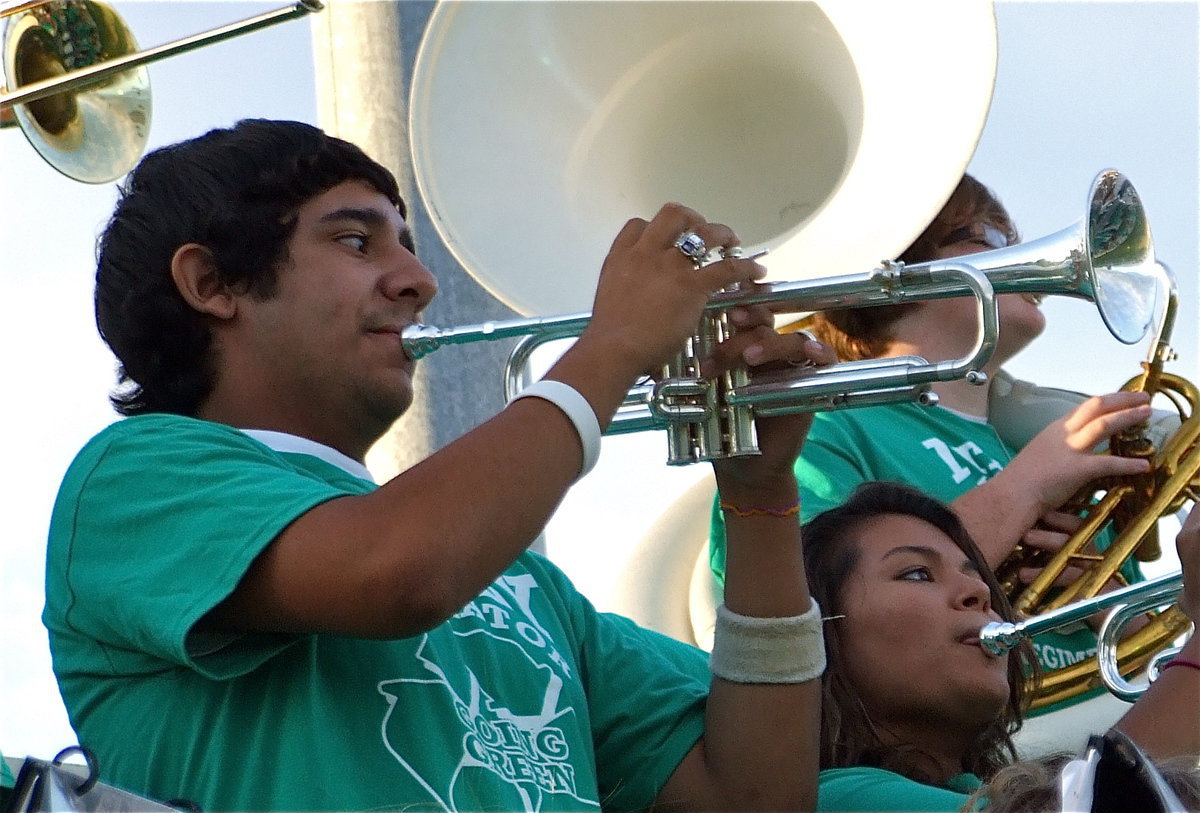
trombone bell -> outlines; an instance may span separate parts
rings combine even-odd
[[[125,173],[145,150],[151,119],[151,104],[147,69],[137,68],[112,75],[81,92],[66,91],[11,107],[14,119],[36,151],[53,167],[69,177],[87,183],[105,183]],[[9,19],[3,37],[4,76],[11,89],[50,80],[60,80],[73,72],[138,51],[132,32],[108,5],[90,0],[63,0],[38,4]]]
[[[132,168],[145,148],[150,124],[150,96],[145,64],[323,9],[320,0],[301,0],[289,6],[139,52],[129,30],[116,13],[104,3],[87,0],[44,0],[19,4],[0,13],[8,21],[3,38],[3,72],[11,88],[0,88],[0,127],[18,124],[34,147],[55,169],[76,180],[98,184],[118,178]]]

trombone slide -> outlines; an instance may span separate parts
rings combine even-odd
[[[263,13],[250,18],[142,51],[103,61],[71,72],[65,75],[34,82],[0,95],[0,109],[32,102],[57,94],[70,91],[99,82],[118,73],[256,30],[321,10],[324,5],[318,0],[299,0],[290,6]],[[11,14],[41,4],[29,2],[7,13]]]

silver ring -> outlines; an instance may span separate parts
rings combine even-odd
[[[802,361],[789,360],[788,364],[794,367],[803,368],[813,367],[817,364],[811,359],[806,358]],[[816,336],[810,331],[806,329],[798,329],[794,332],[805,337],[810,342],[819,342]]]
[[[699,264],[706,258],[708,251],[703,239],[693,231],[687,230],[680,234],[674,243],[675,247],[695,264]]]

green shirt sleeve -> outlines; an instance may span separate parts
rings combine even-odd
[[[15,782],[15,778],[9,767],[7,760],[4,758],[3,753],[0,753],[0,788],[9,789],[13,789]]]
[[[848,813],[852,811],[892,811],[942,813],[962,810],[973,791],[979,788],[981,784],[978,778],[969,774],[962,774],[951,779],[946,788],[923,784],[895,773],[877,768],[857,767],[823,770],[819,777],[817,813]],[[983,800],[979,800],[974,809],[981,809]]]
[[[282,529],[307,509],[347,492],[300,471],[277,453],[231,427],[175,416],[156,415],[119,421],[86,446],[67,472],[53,512],[48,552],[46,621],[53,645],[69,639],[85,643],[59,649],[80,661],[55,665],[69,672],[146,673],[162,669],[163,661],[188,666],[218,679],[247,671],[291,641],[288,636],[249,636],[222,642],[188,640],[194,624],[234,590],[251,563]]]

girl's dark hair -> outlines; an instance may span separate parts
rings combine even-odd
[[[858,564],[857,532],[867,520],[886,515],[910,516],[929,523],[950,538],[977,568],[989,588],[991,605],[1006,621],[1013,618],[1012,609],[1000,585],[956,514],[942,503],[909,486],[896,483],[870,482],[860,485],[845,503],[816,516],[802,528],[805,565],[811,594],[826,615],[835,616],[845,613],[844,586]],[[825,640],[828,665],[822,680],[821,768],[868,766],[891,770],[921,782],[937,784],[935,778],[925,768],[929,759],[909,745],[886,743],[847,677],[837,619],[825,623]],[[1017,757],[1011,737],[1020,727],[1029,698],[1030,686],[1038,679],[1038,664],[1031,645],[1027,642],[1010,652],[1008,668],[1010,695],[1004,711],[981,732],[963,759],[962,770],[986,778]]]
[[[274,294],[277,270],[287,258],[287,245],[295,227],[297,209],[307,201],[346,180],[363,180],[388,198],[402,214],[406,213],[393,174],[353,145],[304,123],[245,119],[229,129],[215,129],[199,137],[153,151],[144,157],[120,188],[117,206],[99,241],[94,305],[100,335],[118,358],[118,385],[110,400],[123,416],[162,411],[193,416],[214,385],[208,320],[184,302],[171,277],[171,259],[179,247],[194,242],[207,247],[223,282],[244,285],[253,294],[267,299]]]
[[[795,326],[806,329],[835,350],[840,360],[855,360],[880,357],[888,349],[893,324],[918,303],[911,303],[822,311],[813,314]],[[909,265],[933,260],[937,249],[953,231],[965,225],[982,222],[995,226],[1007,237],[1009,244],[1016,243],[1020,237],[1008,214],[993,192],[969,174],[965,174],[932,222],[897,259]]]

